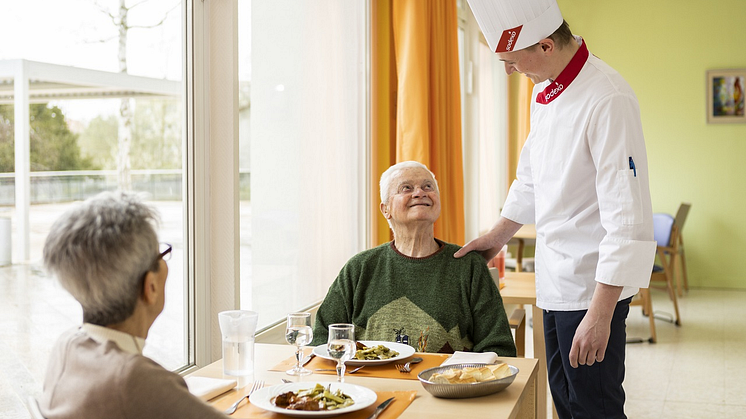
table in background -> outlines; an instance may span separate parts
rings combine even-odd
[[[547,400],[551,399],[551,395],[548,391],[548,380],[543,321],[543,314],[541,309],[536,306],[536,295],[535,274],[532,272],[506,272],[505,277],[502,281],[505,285],[500,291],[502,299],[505,304],[532,305],[533,331],[533,346],[534,356],[539,362],[537,384],[537,417],[543,419],[547,417]],[[557,417],[553,411],[553,417]]]
[[[461,419],[465,417],[484,418],[536,418],[537,372],[537,360],[522,358],[499,358],[501,360],[517,367],[519,372],[514,381],[508,388],[494,395],[465,399],[442,399],[434,397],[424,389],[418,379],[392,379],[346,375],[345,382],[360,385],[376,391],[398,391],[417,390],[417,396],[410,406],[403,412],[400,418],[425,419]],[[296,381],[298,377],[291,377],[282,372],[268,370],[288,358],[294,356],[294,347],[289,345],[255,344],[255,378],[265,380],[265,386],[280,384],[282,377]],[[219,360],[189,375],[218,378],[237,378],[224,375],[222,371],[222,361]],[[310,383],[336,381],[335,375],[315,374],[303,377],[301,381]],[[224,398],[236,399],[236,390],[232,390],[211,400],[210,403],[215,403]],[[251,377],[239,378],[239,389],[252,383]]]
[[[517,243],[518,248],[516,254],[516,272],[522,272],[522,267],[523,253],[527,242],[536,240],[536,229],[534,224],[524,224],[514,235],[512,239],[509,242],[509,244]]]

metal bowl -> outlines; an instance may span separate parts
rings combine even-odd
[[[509,366],[512,375],[496,380],[475,383],[459,384],[438,384],[428,381],[434,373],[442,373],[450,369],[461,369],[467,367],[482,367],[489,364],[481,363],[463,363],[443,366],[427,369],[418,374],[418,379],[426,390],[436,397],[443,398],[465,398],[478,397],[496,393],[506,388],[514,381],[515,377],[519,371],[517,367],[510,365]]]

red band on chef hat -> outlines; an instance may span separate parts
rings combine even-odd
[[[552,34],[562,24],[563,19],[556,0],[467,0],[473,13],[491,49],[496,52],[507,52],[524,49],[533,45]]]

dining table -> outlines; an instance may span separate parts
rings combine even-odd
[[[538,360],[526,358],[501,357],[497,360],[519,368],[514,380],[507,388],[496,393],[479,397],[456,399],[438,398],[429,393],[417,379],[417,375],[427,362],[412,365],[412,372],[408,374],[398,372],[394,363],[364,369],[357,373],[345,375],[344,382],[365,387],[377,393],[380,399],[391,394],[410,395],[400,400],[398,395],[391,407],[400,401],[399,410],[388,408],[377,419],[392,419],[398,417],[405,419],[460,419],[470,417],[476,418],[515,419],[536,418],[536,405]],[[222,411],[250,391],[254,381],[262,380],[265,387],[281,384],[283,379],[308,383],[310,388],[317,383],[336,382],[336,373],[323,373],[315,372],[311,375],[298,377],[285,374],[285,366],[292,365],[295,358],[295,346],[288,345],[257,343],[255,347],[254,372],[249,376],[235,377],[223,374],[222,360],[218,360],[191,373],[186,377],[204,377],[222,379],[234,379],[237,383],[235,387],[207,402]],[[278,414],[261,410],[247,402],[242,402],[231,418],[264,418],[285,417]],[[375,408],[375,404],[358,413],[352,412],[339,415],[341,419],[356,417],[368,418]],[[307,367],[324,362],[334,369],[332,361],[317,357]],[[436,360],[447,359],[444,355],[414,353],[415,357],[441,356]],[[376,369],[384,372],[378,376],[374,373]],[[310,353],[312,348],[306,347],[306,353]]]
[[[536,237],[536,228],[534,224],[523,224],[520,228],[512,237],[508,244],[517,244],[516,261],[516,272],[523,272],[523,255],[527,244],[535,243]]]
[[[505,277],[499,280],[498,284],[503,303],[508,304],[531,305],[533,323],[532,327],[533,353],[538,362],[537,395],[537,417],[544,419],[547,418],[547,410],[551,397],[548,387],[547,361],[546,356],[542,309],[536,307],[536,291],[535,274],[531,272],[505,272]],[[557,418],[556,410],[552,407],[552,417]]]

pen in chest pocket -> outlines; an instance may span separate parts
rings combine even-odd
[[[636,177],[636,169],[635,164],[632,157],[630,155],[629,160],[629,169],[634,171],[633,172],[634,177]]]

